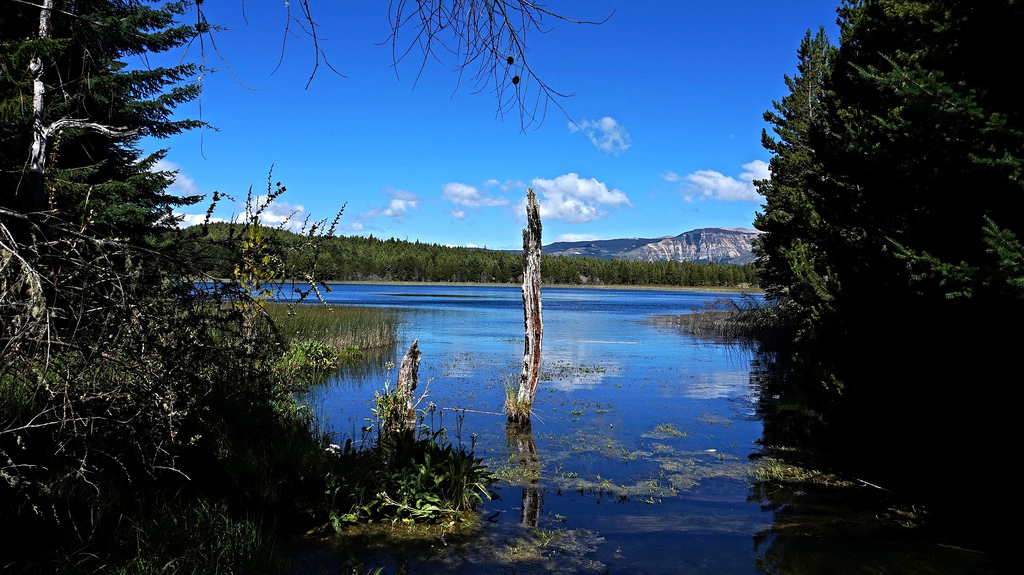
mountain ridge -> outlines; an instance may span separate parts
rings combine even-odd
[[[728,263],[739,265],[755,261],[752,250],[753,242],[762,232],[747,228],[730,228],[708,227],[687,231],[675,236],[664,236],[652,238],[623,238],[569,242],[554,242],[543,247],[543,254],[573,257],[592,257],[600,259],[620,259],[653,262],[659,261]]]

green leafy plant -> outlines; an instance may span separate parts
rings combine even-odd
[[[498,479],[472,451],[448,442],[446,429],[431,430],[425,427],[407,426],[406,399],[391,389],[389,377],[383,391],[375,393],[375,420],[377,435],[366,447],[356,448],[350,440],[345,445],[331,450],[334,460],[327,482],[326,493],[330,522],[333,528],[340,529],[345,523],[386,520],[403,521],[408,523],[458,521],[463,513],[494,497],[489,488]],[[427,396],[425,390],[418,399],[417,404]],[[371,432],[374,426],[367,426],[363,432]]]

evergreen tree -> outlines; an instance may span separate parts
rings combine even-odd
[[[885,291],[888,298],[943,298],[958,290],[943,289],[939,267],[913,275],[906,262],[906,254],[924,254],[943,262],[990,266],[996,264],[984,228],[989,217],[1005,232],[1017,234],[1024,230],[1024,191],[1021,176],[1024,171],[1024,129],[1014,80],[995,64],[999,54],[1014,53],[1013,34],[1024,21],[1024,5],[1008,0],[979,3],[959,0],[907,1],[848,1],[840,10],[843,37],[833,65],[826,127],[813,145],[829,177],[815,204],[820,214],[834,225],[829,256],[844,278],[843,300],[855,310],[876,305],[867,294]]]
[[[47,211],[79,227],[84,225],[100,236],[137,240],[154,229],[172,226],[171,208],[195,202],[198,198],[178,198],[165,192],[174,175],[153,170],[163,152],[143,156],[138,146],[142,137],[166,137],[200,125],[199,121],[171,119],[174,107],[198,96],[198,86],[187,81],[197,73],[195,65],[184,64],[171,67],[146,67],[144,57],[133,63],[130,58],[160,53],[183,45],[197,33],[194,27],[177,25],[174,20],[187,8],[183,2],[155,6],[132,0],[80,0],[73,2],[46,0],[40,4],[7,2],[0,26],[0,120],[3,138],[0,142],[0,206],[18,212]]]
[[[821,173],[808,140],[813,129],[820,127],[823,117],[821,100],[830,54],[834,51],[822,27],[814,36],[808,30],[798,50],[798,75],[784,78],[790,93],[779,102],[773,102],[773,110],[766,111],[763,118],[772,125],[775,138],[762,131],[762,145],[773,154],[770,164],[771,179],[754,182],[757,189],[766,199],[763,210],[755,216],[754,226],[763,232],[755,246],[759,275],[769,297],[784,304],[792,300],[806,308],[812,307],[825,296],[822,291],[823,274],[818,268],[816,240],[822,222],[810,202],[807,189]]]
[[[786,79],[791,93],[766,114],[776,137],[763,136],[765,145],[773,154],[770,180],[756,183],[766,202],[754,225],[765,232],[757,247],[761,286],[783,305],[798,330],[797,357],[812,365],[817,380],[852,381],[857,370],[871,368],[863,361],[864,353],[898,353],[908,341],[940,350],[960,340],[963,333],[986,333],[993,313],[1024,315],[1024,256],[1019,239],[1024,231],[1024,129],[1012,77],[1000,69],[996,55],[1014,53],[1013,33],[1024,21],[1024,5],[1008,0],[979,3],[956,0],[848,0],[839,8],[839,46],[830,48],[823,34],[807,35],[800,46],[798,76]]]

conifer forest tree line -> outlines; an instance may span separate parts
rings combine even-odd
[[[297,272],[311,272],[324,281],[398,281],[421,282],[522,283],[521,256],[519,252],[445,246],[404,240],[356,236],[325,238],[315,253],[286,247],[306,241],[303,235],[279,229],[267,231],[267,241],[277,246],[276,251],[287,254],[283,268]],[[757,280],[756,268],[752,264],[740,265],[671,261],[649,262],[578,257],[542,257],[542,278],[545,283],[571,285],[686,286],[697,287],[755,287]],[[165,241],[175,243],[191,262],[201,262],[199,269],[212,277],[229,278],[240,253],[238,243],[232,240],[240,233],[238,224],[213,223],[186,228],[166,237]]]

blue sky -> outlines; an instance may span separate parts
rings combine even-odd
[[[314,62],[313,46],[302,34],[289,38],[282,57],[285,15],[283,3],[224,0],[204,4],[209,21],[231,28],[216,35],[217,53],[207,45],[207,64],[219,70],[204,77],[202,100],[178,108],[179,117],[200,117],[216,128],[143,143],[146,150],[169,148],[165,167],[180,171],[174,188],[183,193],[224,192],[242,201],[251,185],[254,193],[266,193],[268,170],[289,189],[267,214],[268,223],[278,223],[284,214],[328,220],[345,204],[338,232],[452,245],[520,248],[526,187],[533,187],[541,202],[545,243],[562,240],[669,236],[700,227],[750,227],[761,202],[749,180],[766,176],[769,156],[760,143],[764,111],[786,94],[783,75],[795,73],[797,46],[806,31],[824,25],[834,41],[836,0],[691,0],[630,2],[609,0],[550,2],[548,9],[581,20],[609,19],[599,26],[550,21],[550,33],[528,37],[530,68],[553,89],[574,95],[549,106],[544,121],[523,130],[516,112],[498,118],[496,97],[452,72],[456,60],[428,61],[417,81],[421,57],[417,52],[393,67],[387,2],[310,2],[325,39],[321,46],[340,77],[322,65],[307,89]],[[226,221],[243,208],[227,200],[215,214]],[[205,212],[205,203],[185,210],[189,222]],[[194,44],[185,58],[200,56]]]

